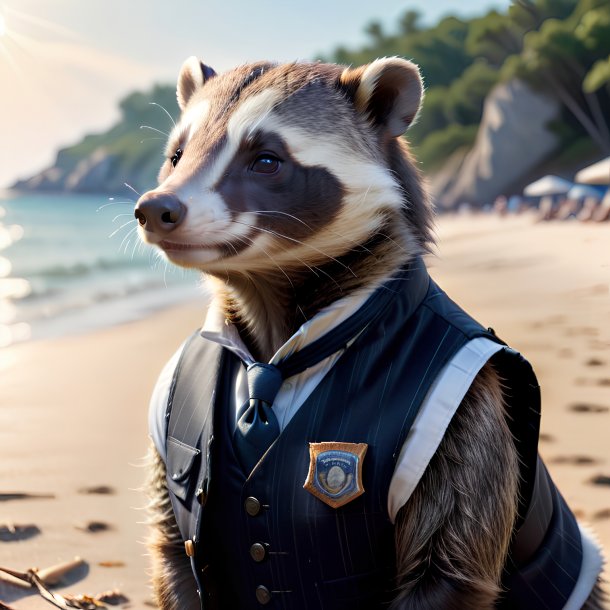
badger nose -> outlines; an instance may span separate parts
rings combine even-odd
[[[178,227],[183,220],[186,214],[186,208],[178,198],[173,194],[165,192],[160,192],[150,191],[142,196],[138,201],[135,208],[134,215],[140,225],[148,231],[162,235],[169,233]]]

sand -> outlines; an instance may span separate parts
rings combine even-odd
[[[83,557],[89,566],[60,592],[94,594],[117,587],[130,599],[130,608],[146,608],[150,602],[142,520],[143,495],[137,489],[145,478],[141,463],[147,447],[146,415],[149,396],[159,370],[187,334],[200,323],[203,313],[201,304],[193,303],[151,315],[144,320],[85,335],[20,345],[0,352],[0,492],[53,493],[53,498],[0,501],[0,525],[10,523],[36,526],[40,531],[25,540],[0,543],[0,566],[22,569]],[[568,222],[536,224],[530,216],[503,219],[481,216],[442,217],[438,226],[439,243],[438,256],[429,260],[432,275],[450,295],[486,326],[493,326],[501,337],[525,354],[535,366],[543,389],[543,414],[541,451],[558,486],[581,519],[591,525],[606,548],[610,548],[610,484],[595,484],[593,480],[610,481],[610,225],[586,225]],[[0,599],[19,610],[52,607],[38,598],[0,585]],[[108,485],[110,494],[84,494],[82,488]],[[91,521],[109,525],[108,531],[83,531]],[[102,562],[121,562],[113,567],[103,567]]]

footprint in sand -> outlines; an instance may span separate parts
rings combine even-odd
[[[77,489],[78,493],[88,495],[112,495],[116,494],[116,490],[110,486],[104,485],[98,485],[100,486],[84,487]]]
[[[600,510],[593,514],[592,518],[595,520],[601,520],[610,519],[610,508],[607,508]]]
[[[5,542],[20,541],[32,538],[40,534],[41,530],[36,525],[32,524],[18,525],[20,524],[2,524],[0,527],[0,541]]]
[[[586,386],[593,386],[597,385],[607,387],[605,386],[610,386],[610,378],[593,379],[580,377],[575,379],[575,385]]]
[[[599,330],[594,327],[571,327],[567,329],[565,334],[572,337],[575,336],[582,336],[595,337],[599,334]]]
[[[113,606],[125,604],[129,602],[129,598],[122,593],[118,590],[114,590],[110,591],[107,591],[96,596],[96,600],[104,604],[108,604]]]
[[[606,475],[598,475],[594,477],[589,481],[589,482],[594,485],[603,486],[610,486],[610,476]]]
[[[574,455],[572,456],[558,456],[550,458],[549,462],[556,464],[564,464],[580,466],[596,464],[598,460],[587,456],[579,455]]]
[[[607,406],[584,403],[574,403],[567,408],[572,411],[578,413],[600,413],[607,412],[610,410]]]
[[[91,521],[86,523],[76,525],[75,528],[82,531],[89,533],[97,533],[107,531],[112,529],[112,526],[104,522],[98,521]]]
[[[55,499],[55,494],[39,493],[16,492],[0,492],[0,502],[15,500],[43,499]]]
[[[598,358],[591,358],[585,362],[585,365],[591,367],[602,366],[606,365],[604,361]]]

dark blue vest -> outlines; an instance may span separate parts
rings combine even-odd
[[[373,610],[386,607],[393,596],[395,568],[394,529],[387,511],[388,489],[401,447],[426,394],[446,363],[471,339],[482,336],[500,341],[452,302],[421,269],[415,269],[376,322],[362,333],[321,381],[249,476],[242,471],[233,449],[233,413],[224,407],[232,390],[225,381],[234,377],[229,372],[243,364],[231,352],[195,334],[187,344],[177,367],[168,402],[167,481],[178,526],[186,542],[203,607],[236,610],[267,607],[298,610]],[[520,517],[514,531],[530,528],[507,563],[504,584],[508,591],[501,604],[503,608],[562,608],[579,573],[582,553],[577,523],[536,457],[540,411],[539,387],[530,365],[517,353],[505,346],[492,360],[506,383],[510,423],[522,465]],[[331,508],[303,488],[310,464],[309,443],[333,441],[368,444],[363,470],[363,494],[340,508]],[[543,518],[525,519],[530,503],[547,507]],[[541,492],[545,502],[529,502]]]

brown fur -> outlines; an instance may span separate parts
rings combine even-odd
[[[309,168],[306,184],[312,185],[317,171],[324,182],[320,190],[321,201],[314,200],[311,193],[294,192],[292,205],[275,214],[264,209],[250,191],[246,200],[258,210],[257,221],[247,234],[222,247],[227,256],[243,251],[259,235],[273,235],[278,243],[267,254],[269,264],[263,269],[230,266],[224,260],[201,269],[218,279],[217,286],[225,296],[226,314],[246,333],[245,339],[255,356],[268,359],[303,322],[338,299],[379,282],[430,245],[432,220],[431,207],[418,170],[402,140],[384,136],[383,121],[388,109],[378,108],[379,118],[373,131],[367,119],[350,108],[362,70],[344,70],[339,66],[320,64],[298,64],[278,65],[259,63],[238,68],[220,78],[211,78],[200,90],[193,90],[190,75],[193,66],[179,82],[187,81],[186,91],[179,95],[186,110],[204,99],[210,102],[209,114],[198,132],[190,140],[180,162],[173,171],[169,160],[162,167],[159,180],[171,184],[183,184],[193,180],[211,163],[224,143],[228,121],[239,104],[272,87],[283,91],[282,103],[274,110],[279,118],[290,117],[291,122],[304,132],[332,134],[339,124],[343,135],[365,158],[385,160],[402,193],[403,211],[391,207],[377,210],[382,225],[359,242],[347,242],[340,228],[328,228],[340,184],[335,186],[322,174],[323,168]],[[304,257],[276,260],[299,244],[307,244],[312,234],[326,228],[335,243],[343,243],[343,251],[332,256],[311,248]],[[232,214],[239,212],[244,198],[231,165],[214,188],[231,207]],[[185,146],[182,134],[173,135],[167,147],[169,159],[176,150]],[[382,100],[374,98],[365,113],[374,115]],[[408,107],[415,113],[418,106],[413,95]],[[247,151],[238,154],[232,163],[237,166],[241,163],[239,155],[247,157]],[[261,193],[261,201],[270,206],[268,197]],[[331,208],[324,198],[331,197]],[[309,116],[317,117],[313,126]]]
[[[147,547],[151,556],[152,572],[153,598],[158,607],[164,610],[195,610],[199,608],[199,600],[196,590],[189,560],[185,553],[184,543],[175,520],[166,483],[166,472],[165,465],[155,448],[151,446],[148,455],[148,479],[146,485],[149,498],[148,506],[150,534],[147,540]]]
[[[357,187],[338,178],[340,173],[331,163],[301,162],[279,136],[256,130],[240,141],[227,165],[205,187],[207,194],[186,190],[187,225],[191,200],[212,195],[210,207],[221,197],[233,222],[250,212],[257,217],[239,236],[225,235],[220,258],[211,262],[173,261],[202,269],[209,277],[216,299],[236,326],[255,358],[266,361],[304,322],[338,299],[374,287],[414,257],[430,250],[432,242],[432,209],[420,173],[403,140],[395,137],[414,120],[423,90],[416,67],[396,59],[354,69],[322,64],[254,64],[238,68],[221,77],[206,77],[203,87],[194,86],[199,64],[191,61],[180,79],[178,98],[185,113],[203,103],[207,112],[193,135],[187,126],[171,136],[158,188],[145,195],[137,205],[155,197],[178,197],[179,190],[203,180],[227,144],[232,115],[268,90],[281,92],[271,111],[280,126],[288,124],[298,131],[297,145],[305,146],[336,132],[356,161],[369,160],[389,172],[394,182],[371,197],[367,185]],[[492,609],[501,591],[500,581],[516,516],[519,476],[516,450],[507,425],[500,381],[491,365],[486,365],[474,381],[422,479],[396,520],[397,583],[393,609],[414,610]],[[153,562],[153,583],[157,604],[167,610],[198,608],[190,567],[171,509],[162,461],[153,450],[150,485],[153,534],[149,541]],[[261,146],[257,138],[280,150],[300,189],[292,194],[286,183],[250,182],[245,169]],[[365,226],[349,227],[337,222],[346,206],[359,206]],[[269,249],[247,259],[252,242],[262,235],[269,238]],[[586,610],[599,610],[602,606],[600,590],[594,590]],[[330,253],[308,245],[321,235]],[[185,150],[174,168],[170,160],[177,149]],[[169,235],[180,235],[182,226]],[[274,195],[277,201],[265,208]]]
[[[492,608],[500,590],[500,580],[517,511],[517,495],[519,474],[517,453],[506,422],[500,382],[492,365],[486,365],[474,382],[453,419],[441,444],[409,501],[400,511],[396,522],[397,574],[398,595],[393,606],[402,610]]]

